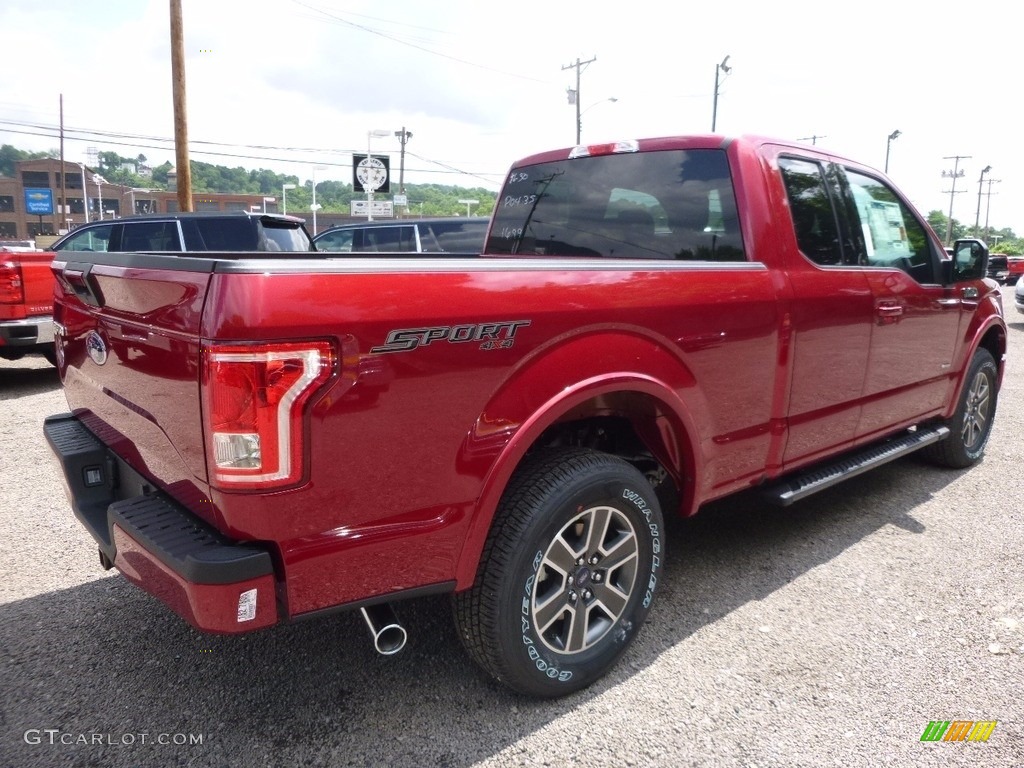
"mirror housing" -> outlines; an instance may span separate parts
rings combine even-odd
[[[943,280],[946,285],[962,282],[981,279],[986,276],[989,256],[988,248],[983,241],[973,238],[957,239],[953,245],[951,258],[943,263]]]

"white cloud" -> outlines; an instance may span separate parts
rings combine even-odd
[[[454,0],[441,4],[394,0],[386,4],[332,0],[251,0],[244,4],[212,0],[183,0],[189,128],[193,159],[309,176],[311,164],[328,164],[327,178],[350,180],[351,153],[365,151],[369,129],[409,130],[406,182],[457,183],[495,189],[510,164],[521,156],[574,143],[576,110],[566,102],[566,87],[576,87],[574,61],[597,58],[581,72],[584,141],[709,131],[715,67],[728,53],[733,71],[719,83],[718,131],[798,138],[818,136],[817,144],[880,168],[884,165],[888,134],[897,129],[903,134],[891,144],[890,175],[923,211],[949,209],[949,156],[962,155],[953,217],[974,223],[980,168],[992,165],[991,223],[1024,232],[1024,162],[1008,120],[995,117],[1011,111],[1020,68],[1013,47],[996,45],[1000,33],[1013,29],[1012,13],[993,0],[926,9],[873,0],[828,8],[803,0],[709,4],[538,2],[491,4]],[[55,138],[24,135],[12,122],[56,125],[59,93],[64,93],[65,125],[117,134],[173,137],[168,6],[161,0],[93,4],[7,0],[0,9],[10,70],[0,88],[0,141],[35,150],[56,147]],[[173,162],[172,150],[95,140],[68,142],[66,154],[83,157],[86,145]],[[374,152],[389,152],[397,165],[398,139],[374,139]],[[264,146],[267,150],[211,146],[200,142]],[[488,178],[442,173],[445,165]]]

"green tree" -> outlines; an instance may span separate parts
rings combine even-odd
[[[53,150],[46,152],[29,152],[17,149],[11,145],[5,144],[0,147],[0,175],[7,176],[15,176],[15,163],[27,160],[42,159],[54,156]]]

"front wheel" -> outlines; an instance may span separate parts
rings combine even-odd
[[[998,370],[992,354],[987,349],[977,349],[968,370],[958,406],[953,418],[948,424],[951,430],[949,437],[924,449],[927,458],[938,465],[953,468],[966,468],[981,459],[990,434],[996,410]]]
[[[619,458],[586,449],[546,452],[531,458],[516,472],[500,504],[473,587],[454,597],[455,618],[466,650],[493,677],[520,693],[544,697],[562,696],[588,686],[610,669],[634,640],[651,606],[663,559],[662,516],[654,490],[639,471]]]

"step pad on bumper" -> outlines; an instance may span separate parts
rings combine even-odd
[[[159,495],[149,495],[115,502],[107,510],[111,523],[119,527],[173,570],[190,582],[200,584],[222,584],[242,581],[274,573],[270,556],[266,551],[233,542],[180,508],[175,502]]]

